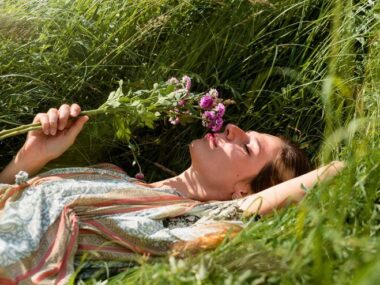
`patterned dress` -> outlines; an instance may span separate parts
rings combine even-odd
[[[8,185],[0,184],[0,284],[66,284],[75,269],[74,262],[75,257],[82,256],[92,260],[133,260],[139,255],[159,256],[169,254],[180,254],[184,252],[213,247],[222,241],[226,234],[236,233],[244,226],[240,221],[240,215],[236,201],[203,203],[188,199],[173,189],[158,189],[141,186],[135,183],[136,179],[130,177],[118,167],[108,164],[85,168],[68,168],[51,170],[27,181],[20,181],[20,185]]]

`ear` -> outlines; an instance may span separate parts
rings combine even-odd
[[[247,181],[240,181],[234,185],[234,191],[232,194],[232,199],[237,199],[242,198],[250,194],[251,190],[250,183]]]

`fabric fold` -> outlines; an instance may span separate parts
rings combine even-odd
[[[137,255],[158,256],[169,254],[179,254],[215,247],[228,235],[234,235],[242,229],[243,225],[239,220],[239,214],[235,201],[203,203],[185,198],[173,189],[158,189],[145,187],[135,184],[135,179],[131,178],[118,167],[108,164],[93,167],[56,169],[42,174],[19,185],[0,185],[0,284],[66,284],[75,270],[74,265],[74,257],[83,256],[89,260],[135,260]]]

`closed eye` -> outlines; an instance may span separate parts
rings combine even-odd
[[[250,152],[247,144],[244,144],[244,147],[248,155],[250,155]]]

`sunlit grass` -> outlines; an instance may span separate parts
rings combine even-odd
[[[299,142],[316,164],[334,159],[346,160],[347,167],[339,177],[313,190],[299,206],[293,206],[253,223],[236,238],[213,251],[182,259],[169,258],[142,260],[140,265],[108,280],[110,284],[377,284],[380,280],[379,237],[379,131],[380,49],[379,4],[371,1],[320,0],[226,1],[199,0],[185,1],[154,0],[128,1],[47,1],[8,1],[0,6],[0,129],[31,121],[33,114],[64,102],[79,102],[86,109],[97,107],[122,78],[132,88],[140,88],[175,75],[189,74],[200,91],[209,86],[216,86],[224,97],[234,98],[238,104],[227,110],[228,121],[237,123],[246,129],[253,129],[274,134],[284,134]],[[160,122],[155,130],[140,129],[136,134],[142,157],[179,171],[188,166],[187,145],[193,138],[202,135],[198,124],[174,128],[165,122]],[[77,146],[60,160],[50,165],[89,164],[102,161],[112,161],[132,173],[131,157],[127,145],[114,139],[111,120],[103,116],[87,127]],[[3,166],[22,143],[22,137],[2,142],[0,157]],[[142,159],[148,180],[159,179],[167,175]]]

